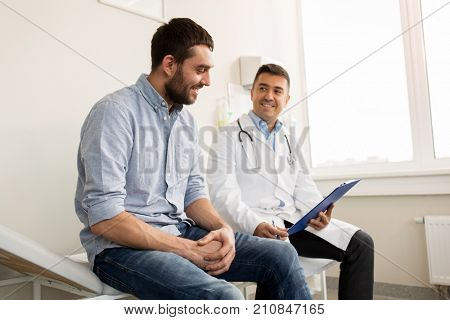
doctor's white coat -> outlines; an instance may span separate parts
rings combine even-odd
[[[300,147],[283,127],[275,136],[275,152],[267,142],[264,136],[254,125],[248,115],[244,114],[239,118],[243,129],[248,135],[241,131],[236,121],[227,126],[220,129],[217,138],[213,143],[209,156],[207,179],[212,203],[224,219],[232,226],[235,231],[252,234],[258,225],[262,222],[272,223],[273,220],[277,226],[284,227],[283,219],[293,224],[323,199],[315,184],[309,175],[302,156]],[[332,218],[328,226],[318,232],[309,226],[306,230],[313,233],[339,248],[345,250],[352,236],[359,228],[345,222]],[[296,160],[293,166],[289,164],[289,149],[286,136]]]

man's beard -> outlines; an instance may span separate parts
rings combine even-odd
[[[189,86],[184,83],[184,79],[183,77],[181,68],[179,67],[176,72],[174,76],[170,81],[165,84],[165,90],[168,97],[173,103],[180,104],[189,105],[194,103],[196,99],[190,98],[189,93],[190,89]]]

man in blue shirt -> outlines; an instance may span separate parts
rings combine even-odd
[[[83,124],[78,157],[79,176],[75,200],[76,213],[85,226],[79,235],[88,255],[90,266],[102,281],[123,292],[130,293],[141,299],[242,299],[241,291],[226,281],[249,281],[261,283],[271,291],[263,298],[272,299],[311,299],[296,251],[287,243],[235,233],[213,208],[205,191],[205,183],[199,167],[200,150],[197,139],[197,131],[193,117],[182,105],[195,103],[200,88],[210,85],[209,71],[212,67],[213,40],[207,31],[190,19],[179,18],[159,27],[152,39],[152,69],[149,75],[141,75],[136,84],[106,96],[94,106]]]

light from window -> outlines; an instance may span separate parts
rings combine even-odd
[[[317,167],[371,163],[399,162],[412,160],[413,156],[403,45],[401,36],[378,52],[373,52],[401,33],[399,1],[386,0],[376,1],[363,1],[303,0],[302,5],[302,22],[307,86],[308,100],[312,166]],[[323,85],[371,53],[373,54],[356,66],[321,89]]]
[[[450,5],[447,5],[425,20],[423,24],[428,76],[428,80],[433,131],[435,157],[438,158],[450,157]],[[449,1],[437,0],[427,0],[422,2],[422,17],[425,17],[441,7]]]

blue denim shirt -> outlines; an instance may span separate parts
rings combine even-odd
[[[127,211],[143,221],[174,235],[180,235],[176,225],[187,218],[183,210],[197,199],[207,198],[204,179],[200,171],[200,149],[198,144],[197,129],[192,115],[180,105],[174,105],[170,114],[165,101],[150,84],[146,79],[147,75],[142,74],[135,85],[119,90],[105,97],[95,104],[82,126],[78,157],[78,181],[75,199],[75,207],[77,215],[85,227],[80,233],[80,239],[88,254],[89,261],[92,269],[95,256],[105,249],[120,246],[102,237],[96,237],[90,230],[91,226],[101,221],[112,218],[123,211]]]
[[[283,123],[279,120],[277,120],[275,124],[274,128],[270,133],[268,128],[267,123],[252,111],[249,111],[248,115],[252,120],[255,126],[265,137],[268,142],[272,147],[275,152],[275,135],[281,130]]]

